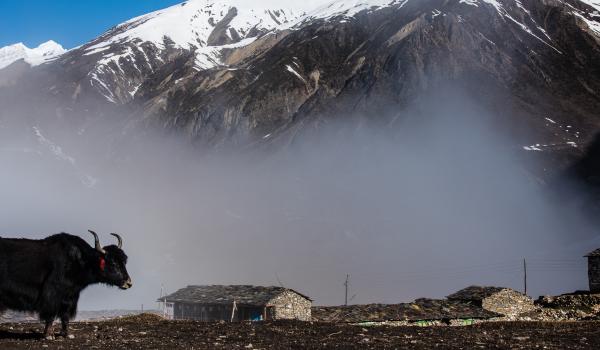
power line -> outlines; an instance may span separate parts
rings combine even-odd
[[[400,282],[409,282],[427,280],[438,278],[455,279],[464,276],[469,276],[487,272],[507,274],[517,274],[521,270],[523,277],[523,289],[526,290],[526,274],[532,271],[541,273],[554,272],[559,273],[584,271],[586,266],[584,260],[566,259],[549,259],[535,258],[533,259],[509,260],[504,262],[486,263],[482,264],[450,267],[428,268],[424,270],[414,271],[408,271],[405,273],[396,274],[392,279]],[[385,273],[387,281],[389,279],[389,274]],[[385,274],[382,270],[381,274]]]

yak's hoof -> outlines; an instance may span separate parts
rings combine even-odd
[[[61,332],[57,335],[60,337],[62,337],[70,339],[74,339],[75,337],[75,336],[66,332]]]

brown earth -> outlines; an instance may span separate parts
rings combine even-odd
[[[494,322],[462,327],[366,327],[327,323],[309,323],[292,321],[259,323],[207,323],[187,321],[167,321],[153,315],[143,315],[102,322],[82,322],[72,324],[73,339],[42,340],[40,333],[41,327],[36,324],[0,324],[0,348],[5,349],[186,349],[309,349],[313,348],[346,349],[398,348],[423,349],[501,348],[522,349],[540,348],[551,349],[596,349],[600,347],[600,322]]]

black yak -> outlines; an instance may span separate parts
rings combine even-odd
[[[67,336],[69,321],[75,316],[80,292],[89,285],[100,283],[125,289],[131,288],[132,283],[126,269],[127,257],[122,249],[122,238],[116,234],[110,234],[117,238],[118,244],[101,247],[96,232],[88,231],[94,236],[95,244],[93,248],[79,237],[65,233],[56,234],[41,240],[0,238],[0,312],[6,309],[38,313],[41,321],[45,322],[44,337],[52,338],[52,325],[57,316],[61,321],[62,327],[60,335]]]

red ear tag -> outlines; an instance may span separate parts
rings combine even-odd
[[[99,266],[102,271],[106,270],[105,269],[105,267],[106,263],[104,258],[102,257],[101,257],[99,262]]]

